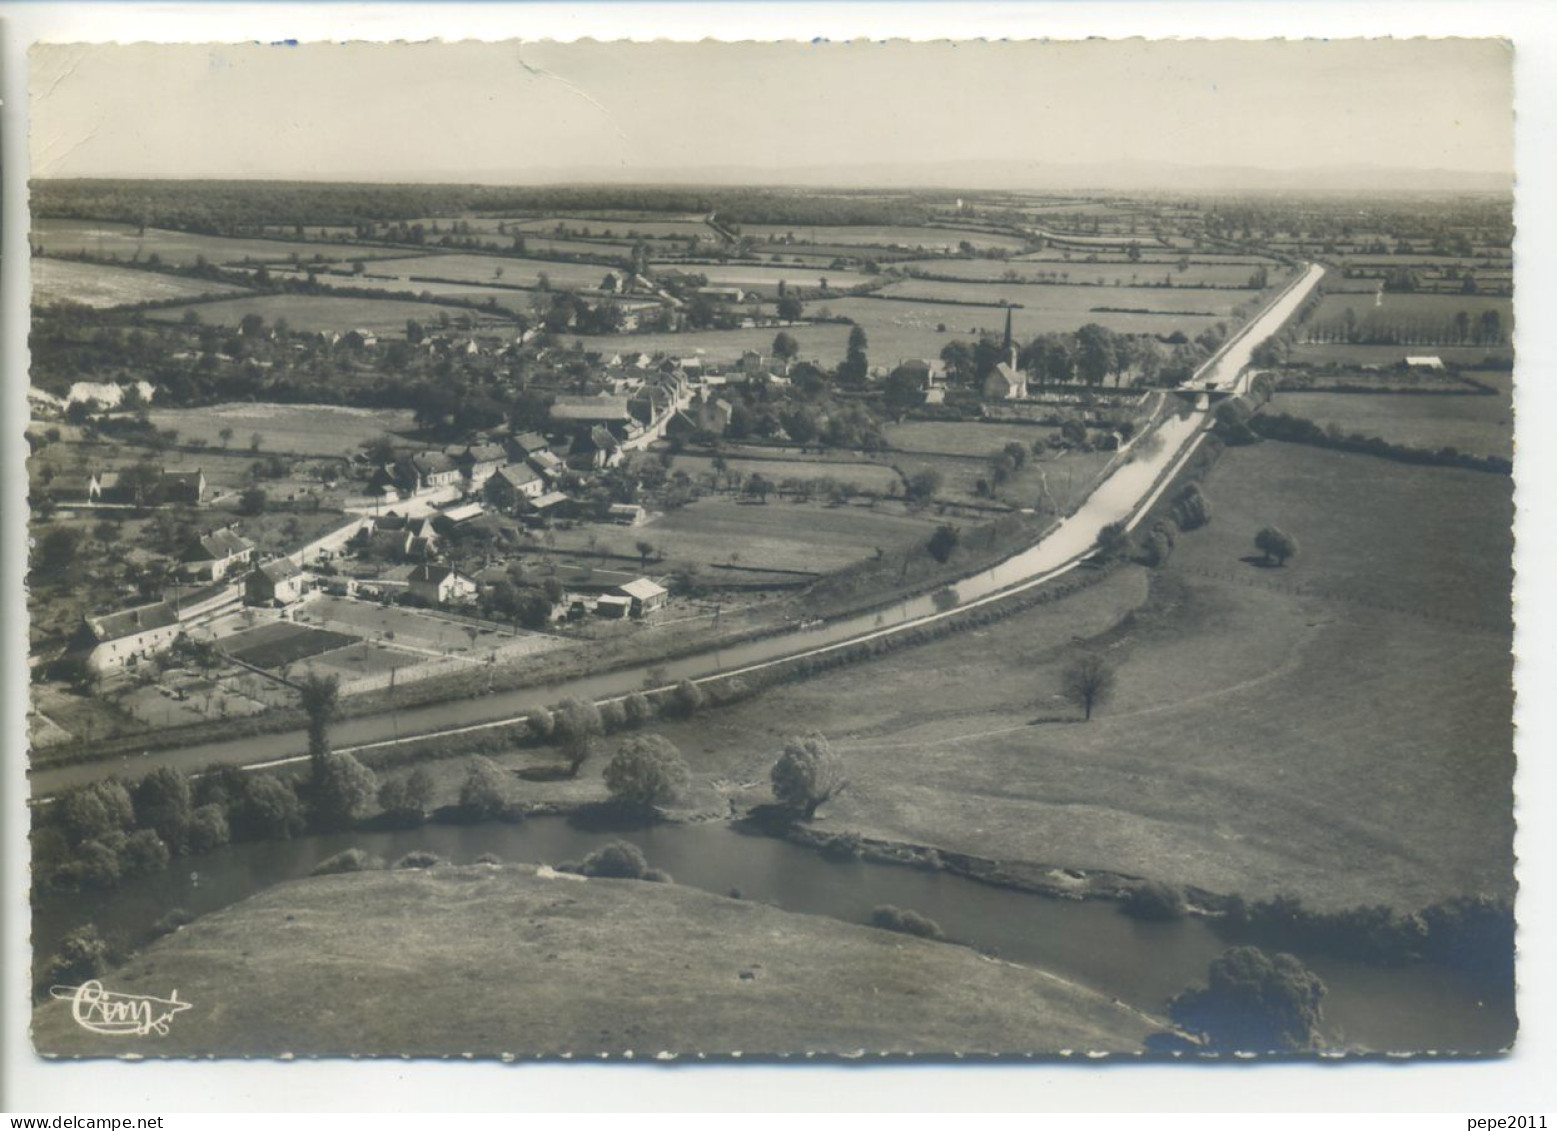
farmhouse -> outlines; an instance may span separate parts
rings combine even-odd
[[[598,470],[618,466],[624,457],[623,443],[605,426],[595,426],[577,437],[570,451],[569,462],[575,467]]]
[[[507,453],[501,445],[489,443],[454,445],[444,449],[444,454],[449,457],[472,489],[478,488],[507,462]]]
[[[82,657],[93,671],[107,673],[152,657],[170,647],[183,632],[175,607],[163,601],[99,616],[86,616],[67,653]]]
[[[536,499],[546,491],[546,481],[540,473],[526,463],[516,463],[503,467],[486,482],[484,490],[486,498],[500,510],[511,511],[518,507],[521,499]]]
[[[252,561],[255,546],[229,528],[224,526],[190,543],[180,556],[180,570],[185,576],[212,581],[221,581],[235,569]]]
[[[559,424],[573,426],[583,425],[588,426],[605,423],[624,423],[631,419],[627,398],[619,396],[558,396],[550,408],[551,419]]]
[[[305,575],[302,569],[288,558],[282,557],[261,565],[251,572],[246,579],[245,592],[246,603],[251,605],[284,607],[301,599],[304,591]]]
[[[630,603],[629,614],[635,618],[643,618],[664,606],[668,600],[668,589],[647,578],[639,578],[619,587],[617,594],[628,599]],[[608,598],[602,597],[602,602]]]
[[[414,569],[409,578],[409,591],[412,596],[432,605],[443,605],[462,602],[474,598],[478,588],[476,582],[448,566],[437,564],[423,564]]]
[[[207,483],[202,469],[198,468],[192,472],[186,471],[171,472],[164,470],[160,484],[164,500],[168,502],[198,505],[202,502]]]
[[[532,524],[543,524],[553,519],[569,517],[576,511],[577,506],[568,494],[558,491],[548,491],[532,499],[527,499],[523,504],[525,521]]]
[[[431,521],[434,529],[444,534],[457,530],[480,518],[485,512],[480,502],[471,502],[447,509],[432,517]]]
[[[608,521],[618,525],[636,526],[641,524],[647,519],[647,513],[642,506],[635,504],[612,504],[608,507],[607,514]]]
[[[1026,398],[1028,391],[1026,374],[1016,368],[1010,363],[1002,362],[993,369],[983,384],[983,394],[986,399],[995,400],[1016,400]]]

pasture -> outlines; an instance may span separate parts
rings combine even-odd
[[[799,346],[799,359],[817,361],[825,365],[832,365],[843,359],[850,327],[843,324],[801,324],[788,327],[760,327],[748,329],[606,335],[567,335],[567,342],[581,341],[585,349],[610,354],[629,351],[652,353],[661,352],[677,356],[700,356],[709,360],[730,361],[738,359],[748,349],[768,354],[780,329],[794,338]]]
[[[846,292],[867,283],[868,278],[858,272],[846,270],[816,269],[801,270],[791,267],[759,266],[744,264],[719,265],[715,264],[687,264],[677,268],[686,272],[705,275],[710,286],[739,286],[760,291],[767,296],[775,295],[781,282],[790,289],[804,291],[824,290]],[[813,302],[827,301],[821,298],[812,298]]]
[[[1257,292],[1246,290],[1199,290],[1180,288],[1159,288],[1111,284],[1081,285],[1022,284],[1003,281],[971,282],[951,282],[911,279],[889,285],[880,293],[905,298],[1014,305],[1047,317],[1081,318],[1084,323],[1098,306],[1176,314],[1229,316],[1235,306],[1255,300]]]
[[[300,295],[265,295],[158,310],[147,315],[149,319],[179,323],[187,310],[195,310],[203,324],[237,327],[248,314],[256,314],[272,325],[284,319],[292,331],[323,333],[364,329],[388,337],[403,337],[407,321],[415,320],[424,324],[436,323],[443,314],[457,325],[467,320],[478,325],[508,325],[507,321],[488,313],[410,300]]]
[[[1475,369],[1489,358],[1504,360],[1513,358],[1514,350],[1508,346],[1435,346],[1417,347],[1394,345],[1376,345],[1336,342],[1314,343],[1301,341],[1292,347],[1292,360],[1309,364],[1346,366],[1359,365],[1388,367],[1401,364],[1407,356],[1430,355],[1440,357],[1445,363]]]
[[[415,421],[410,410],[357,408],[344,406],[311,404],[303,405],[238,402],[207,406],[197,409],[152,409],[149,416],[156,427],[178,429],[181,442],[202,441],[211,449],[221,449],[231,445],[246,451],[255,431],[263,435],[262,451],[299,455],[353,457],[368,443],[388,433],[411,430]],[[224,440],[222,432],[230,428],[233,434]]]
[[[36,307],[64,302],[100,309],[158,301],[199,298],[204,296],[243,293],[243,287],[200,279],[188,279],[159,272],[53,259],[33,258],[31,264],[32,301]]]
[[[36,220],[31,234],[32,244],[42,246],[46,255],[55,256],[84,253],[101,258],[116,257],[121,260],[143,260],[156,253],[163,262],[188,267],[202,258],[221,267],[249,262],[282,262],[295,255],[306,261],[345,261],[385,257],[402,253],[368,246],[224,237],[149,228],[143,233],[133,226],[105,221],[40,218]]]
[[[1015,236],[950,228],[899,226],[815,226],[748,224],[740,226],[740,234],[758,239],[758,253],[771,249],[808,244],[829,244],[862,248],[877,246],[888,248],[922,249],[926,251],[955,251],[963,240],[980,249],[1002,248],[1012,251],[1027,249],[1027,242]]]
[[[511,286],[535,287],[543,274],[553,286],[589,289],[597,288],[612,268],[606,266],[544,261],[505,256],[448,254],[423,257],[392,259],[373,263],[371,271],[373,275],[412,280],[439,280],[465,284],[483,284],[502,283]]]
[[[955,421],[910,421],[885,425],[883,431],[888,444],[896,451],[938,454],[968,457],[994,457],[1009,443],[1016,442],[1029,449],[1035,440],[1047,440],[1053,428],[1019,424]]]
[[[651,568],[660,573],[683,563],[704,566],[735,564],[745,568],[825,573],[874,555],[878,547],[889,552],[924,543],[934,529],[933,517],[902,513],[901,509],[853,504],[835,507],[822,503],[798,503],[771,496],[766,504],[748,503],[727,497],[706,497],[622,535],[602,534],[619,552],[632,553],[632,542],[640,539],[652,543],[665,554],[665,561]]]
[[[1447,446],[1472,455],[1511,457],[1513,452],[1513,416],[1511,403],[1503,396],[1436,395],[1282,392],[1277,394],[1266,410],[1304,417],[1328,429],[1332,424],[1346,432],[1380,437],[1390,442],[1433,450]]]
[[[920,271],[937,276],[961,280],[1030,283],[1057,282],[1079,285],[1095,284],[1117,286],[1161,283],[1167,279],[1175,286],[1191,287],[1197,285],[1243,288],[1258,265],[1254,263],[1193,263],[1181,272],[1173,262],[1140,263],[1127,260],[1092,262],[1024,259],[1020,261],[923,259],[902,261],[894,265],[906,271]],[[1278,272],[1270,271],[1273,281]]]
[[[752,778],[797,719],[830,736],[848,768],[851,787],[829,805],[827,827],[1014,861],[1126,873],[1261,898],[1286,891],[1324,908],[1387,903],[1404,909],[1461,893],[1511,894],[1510,484],[1506,477],[1406,465],[1283,444],[1230,449],[1204,485],[1215,512],[1210,526],[1181,537],[1166,571],[1120,570],[1080,593],[983,628],[778,690],[666,732],[712,776]],[[1115,699],[1088,724],[1058,696],[1063,665],[1082,648],[1101,651],[1117,666]],[[1253,532],[1278,523],[1303,543],[1299,557],[1279,571],[1249,565]]]
[[[747,477],[757,474],[776,484],[788,479],[824,480],[830,479],[849,484],[859,490],[885,495],[900,485],[898,478],[886,465],[864,462],[836,462],[823,459],[781,457],[772,459],[728,457],[725,461],[728,471]],[[682,454],[674,457],[671,470],[685,472],[695,480],[710,476],[714,471],[712,457]]]

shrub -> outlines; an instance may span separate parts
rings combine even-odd
[[[872,925],[879,928],[929,939],[939,940],[945,937],[941,927],[933,920],[911,909],[904,909],[891,905],[880,905],[873,910],[871,916]]]
[[[234,838],[242,840],[261,839],[286,839],[303,830],[305,824],[296,791],[290,780],[267,774],[245,774],[241,780],[241,790],[230,816]]]
[[[77,869],[75,877],[80,886],[92,888],[109,888],[117,885],[121,877],[123,864],[117,848],[98,840],[88,840],[77,846],[74,863]]]
[[[224,806],[212,803],[199,806],[192,811],[188,829],[186,842],[189,851],[198,853],[209,851],[228,843],[231,838],[229,822]]]
[[[348,828],[364,815],[376,794],[376,776],[351,754],[328,752],[312,758],[313,773],[309,785],[311,817],[317,828],[328,830]]]
[[[511,804],[510,776],[490,758],[475,756],[468,761],[466,776],[460,790],[460,805],[465,811],[479,819],[492,819],[507,814]]]
[[[944,564],[950,560],[960,541],[960,533],[957,527],[947,524],[938,526],[926,544],[926,551],[939,563]]]
[[[311,872],[311,876],[323,876],[359,872],[378,869],[384,866],[383,860],[356,847],[347,849],[320,862]]]
[[[119,852],[122,874],[126,877],[149,874],[164,870],[167,866],[171,855],[167,845],[156,832],[150,829],[142,829],[127,837]]]
[[[1123,910],[1134,918],[1151,921],[1167,921],[1183,917],[1187,911],[1187,902],[1183,892],[1174,886],[1157,881],[1145,881],[1131,891],[1124,904]]]
[[[174,933],[179,929],[193,922],[195,917],[192,913],[182,908],[173,908],[157,920],[152,928],[152,932],[155,937],[163,937]]]
[[[632,843],[623,841],[614,841],[609,844],[589,854],[578,868],[581,874],[592,877],[634,879],[642,879],[649,868],[641,849]]]
[[[128,829],[134,823],[134,809],[129,794],[121,783],[108,779],[70,790],[61,797],[58,803],[60,818],[67,834],[73,843],[99,839],[111,833]]]
[[[675,715],[682,718],[688,718],[694,715],[704,707],[706,700],[702,688],[691,680],[683,679],[676,684],[669,696],[669,705]]]
[[[669,740],[657,735],[632,736],[623,742],[604,770],[605,782],[614,800],[627,807],[646,810],[676,801],[690,785],[690,772],[679,751]]]
[[[419,824],[424,821],[432,802],[433,784],[431,775],[425,767],[419,765],[407,776],[385,780],[378,790],[378,802],[387,815],[398,822]]]
[[[555,718],[552,712],[544,707],[537,707],[528,716],[528,726],[538,741],[545,741],[551,738],[555,729]]]
[[[1255,536],[1254,545],[1263,554],[1266,562],[1281,566],[1298,552],[1297,540],[1273,525],[1262,528]]]
[[[841,833],[830,837],[823,845],[821,850],[824,858],[834,862],[849,862],[859,860],[863,854],[863,843],[857,833]]]
[[[500,865],[504,862],[497,854],[488,852],[480,855],[476,858],[475,863],[483,865]]]
[[[142,778],[133,791],[133,801],[137,824],[142,828],[153,830],[172,851],[177,852],[185,848],[193,810],[191,786],[187,777],[176,768],[160,767]]]
[[[395,869],[422,869],[431,868],[443,862],[437,854],[423,850],[415,850],[401,857],[394,865]]]
[[[654,709],[648,698],[640,692],[633,692],[627,696],[623,704],[624,711],[628,725],[638,727],[652,721],[655,717]]]
[[[1175,522],[1181,530],[1188,531],[1204,526],[1210,521],[1211,513],[1210,503],[1197,484],[1191,483],[1178,494],[1173,503],[1170,513]]]
[[[109,959],[109,947],[94,925],[86,924],[67,933],[61,941],[60,949],[48,963],[47,976],[51,981],[59,983],[77,983],[99,977],[106,970]]]

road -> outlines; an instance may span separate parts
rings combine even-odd
[[[1150,433],[1162,440],[1149,455],[1138,452],[1118,466],[1073,514],[1056,524],[1038,543],[997,565],[954,583],[959,606],[939,612],[928,594],[880,610],[697,655],[572,680],[562,685],[518,690],[341,721],[331,728],[335,749],[353,751],[390,745],[415,737],[467,732],[516,721],[532,710],[572,695],[601,701],[642,689],[651,667],[663,672],[665,683],[737,674],[799,656],[824,653],[935,621],[1050,581],[1076,568],[1094,546],[1101,528],[1118,521],[1132,527],[1197,449],[1210,423],[1209,396],[1201,396],[1187,416],[1169,418]],[[42,769],[31,773],[34,794],[41,796],[115,773],[138,776],[165,764],[193,773],[217,763],[261,768],[303,760],[307,734],[301,730],[218,741],[83,764]],[[1254,348],[1282,327],[1323,275],[1323,268],[1312,265],[1185,384],[1192,389],[1244,389],[1248,379],[1243,374]]]

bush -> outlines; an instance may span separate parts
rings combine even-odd
[[[899,908],[892,905],[881,905],[872,910],[871,923],[875,927],[928,939],[941,940],[945,937],[941,927],[933,920],[913,910]]]
[[[641,735],[625,740],[604,770],[605,782],[614,800],[627,807],[645,810],[674,802],[682,796],[690,784],[690,772],[679,751],[669,740],[657,735]]]
[[[394,866],[397,869],[422,869],[431,868],[443,862],[437,854],[423,850],[417,850],[406,854],[397,861]]]
[[[1170,1001],[1169,1016],[1182,1027],[1201,1035],[1208,1048],[1231,1052],[1264,1052],[1308,1049],[1317,1042],[1325,984],[1295,957],[1287,954],[1267,955],[1257,947],[1232,947],[1210,963],[1207,986],[1188,989]]]
[[[309,784],[311,816],[316,827],[325,830],[338,830],[350,827],[365,814],[376,795],[377,780],[373,772],[350,754],[329,752],[312,758],[313,774]]]
[[[587,876],[605,878],[642,879],[650,868],[639,846],[623,841],[614,841],[609,844],[589,854],[579,867],[579,872]]]
[[[311,872],[311,876],[325,876],[381,869],[384,865],[383,860],[356,847],[347,849],[320,862]]]
[[[228,843],[231,838],[230,828],[225,808],[215,803],[202,805],[192,811],[186,841],[188,850],[196,853],[207,852]]]
[[[114,847],[97,840],[87,840],[77,846],[73,857],[57,870],[54,879],[55,884],[63,888],[110,888],[116,886],[121,878],[122,864],[119,852]]]
[[[302,831],[305,826],[301,805],[291,781],[270,774],[254,773],[241,776],[240,783],[241,791],[229,816],[234,838],[241,840],[270,839],[286,839]]]
[[[175,768],[161,767],[142,778],[133,791],[133,801],[137,824],[142,828],[153,830],[172,851],[179,852],[185,849],[193,809],[191,787],[187,777]]]
[[[613,700],[602,703],[599,707],[603,728],[606,733],[610,733],[624,729],[627,724],[627,719],[624,705],[621,701]]]
[[[46,973],[49,980],[58,983],[78,983],[100,977],[106,969],[109,961],[109,947],[94,925],[86,924],[66,934],[61,941],[60,949],[49,962]]]
[[[1205,525],[1210,521],[1211,513],[1210,503],[1197,484],[1191,483],[1178,494],[1173,503],[1170,513],[1180,530],[1189,531]]]
[[[68,836],[73,843],[100,839],[104,836],[130,828],[134,822],[134,808],[129,794],[122,784],[112,778],[69,790],[58,801],[59,817]]]
[[[121,873],[126,877],[145,875],[164,870],[168,865],[171,855],[167,845],[156,832],[150,829],[142,829],[127,837],[120,851]]]
[[[528,723],[530,730],[538,741],[545,741],[551,738],[555,730],[555,717],[551,711],[544,707],[537,707],[528,716]]]
[[[647,697],[640,692],[633,692],[627,696],[623,704],[625,714],[628,725],[636,727],[642,726],[654,720],[655,716],[654,708]]]
[[[482,853],[476,859],[474,863],[484,865],[501,865],[503,862],[500,856],[494,853]]]
[[[691,680],[683,679],[675,685],[669,696],[669,705],[672,711],[677,717],[690,718],[705,706],[706,699],[702,688]]]
[[[1156,881],[1145,881],[1133,889],[1125,901],[1123,910],[1133,918],[1150,921],[1166,921],[1182,918],[1187,912],[1187,902],[1183,892],[1174,886]]]
[[[460,790],[460,807],[477,819],[492,819],[505,815],[511,807],[510,775],[489,758],[476,756],[468,760],[466,776]]]
[[[174,908],[158,919],[152,928],[152,932],[155,937],[163,937],[174,933],[178,930],[194,921],[195,917],[192,913],[182,908]]]
[[[425,767],[419,765],[407,776],[385,780],[378,790],[378,802],[386,814],[397,822],[419,824],[424,821],[432,802],[433,784],[431,775]]]
[[[821,848],[824,858],[834,862],[850,862],[859,860],[863,854],[863,843],[857,833],[841,833],[830,837]]]

